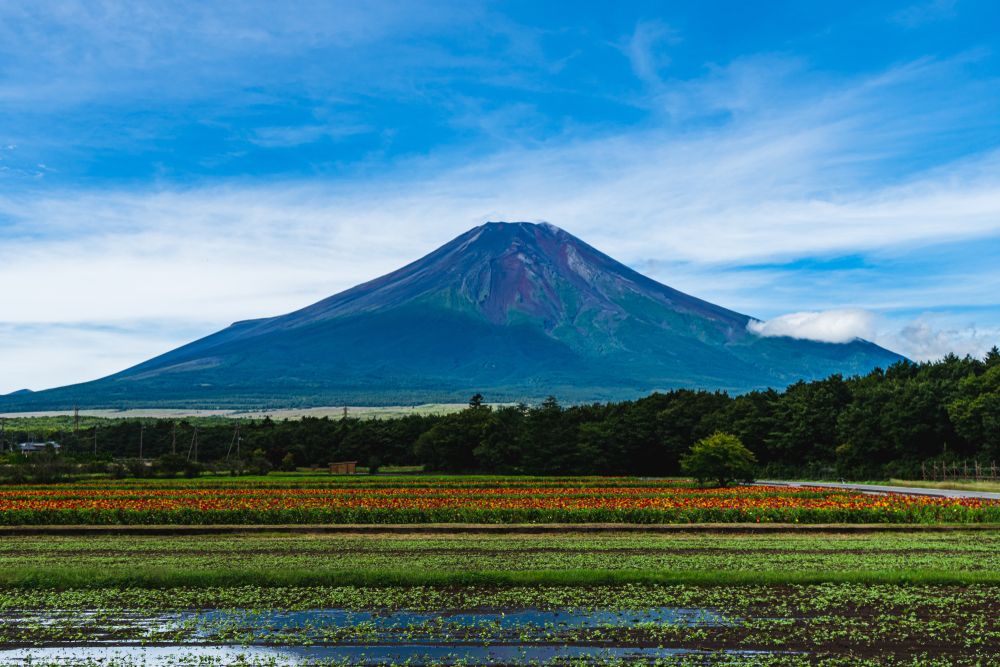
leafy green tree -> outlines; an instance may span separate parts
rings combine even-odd
[[[524,472],[524,424],[528,410],[527,404],[517,404],[519,405],[502,407],[492,412],[484,424],[479,443],[473,451],[477,469],[487,471],[510,474]]]
[[[545,475],[558,474],[577,474],[586,462],[582,461],[576,439],[578,430],[567,411],[562,408],[554,397],[550,396],[538,406],[529,410],[525,423],[525,462],[528,473]]]
[[[700,484],[713,480],[720,486],[727,486],[733,481],[752,481],[756,459],[754,454],[746,448],[737,436],[722,432],[717,432],[696,442],[691,448],[690,452],[681,459],[681,466],[684,473],[693,476]]]
[[[1000,363],[993,363],[986,372],[979,376],[969,376],[960,383],[962,394],[948,406],[948,412],[959,434],[968,441],[976,444],[979,448],[978,455],[985,460],[994,460],[1000,457]]]
[[[424,463],[427,470],[450,472],[464,472],[476,469],[475,449],[480,445],[483,434],[492,412],[487,406],[469,408],[459,412],[445,416],[417,439],[414,448],[416,456]]]
[[[155,462],[153,468],[155,473],[167,477],[173,477],[180,473],[184,472],[187,464],[185,456],[178,454],[168,454],[161,455]]]
[[[654,395],[636,402],[642,404],[657,399],[654,404],[662,406],[657,415],[657,442],[648,444],[647,448],[657,454],[653,457],[645,457],[643,469],[663,474],[676,474],[680,469],[680,459],[690,446],[690,443],[724,428],[718,421],[722,412],[732,400],[729,396],[722,392],[697,391],[680,389],[661,396]]]
[[[833,375],[826,379],[808,383],[800,381],[788,387],[775,405],[773,429],[765,439],[765,461],[777,462],[784,473],[809,467],[816,469],[825,466],[832,467],[836,458],[836,448],[840,443],[837,431],[838,416],[852,400],[850,390],[840,375]]]
[[[252,454],[248,462],[248,467],[252,474],[259,475],[266,475],[271,471],[272,467],[270,463],[265,456],[265,452],[261,449],[257,449]]]

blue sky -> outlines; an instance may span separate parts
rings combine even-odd
[[[10,2],[0,6],[0,391],[53,386],[113,372],[239,319],[283,313],[390,270],[486,220],[547,220],[669,285],[762,319],[761,332],[840,340],[859,334],[916,358],[983,352],[1000,339],[1000,3],[968,0],[915,2],[485,3],[263,3]]]

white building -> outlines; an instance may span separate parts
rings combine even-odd
[[[45,451],[49,446],[57,452],[61,446],[58,442],[51,441],[45,442],[31,442],[19,443],[17,446],[17,450],[26,455],[29,454]]]

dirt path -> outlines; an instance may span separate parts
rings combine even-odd
[[[815,487],[851,490],[872,493],[898,493],[912,495],[920,495],[951,498],[973,498],[993,500],[1000,500],[1000,493],[963,490],[896,486],[847,483],[819,482],[795,482],[758,480],[758,484],[766,485],[798,487]]]

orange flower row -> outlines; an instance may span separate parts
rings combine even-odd
[[[369,510],[424,510],[447,509],[497,510],[734,510],[747,511],[770,510],[864,510],[903,511],[925,508],[968,510],[1000,507],[997,501],[897,495],[877,495],[829,490],[755,486],[724,489],[669,488],[651,487],[563,489],[531,487],[480,489],[304,489],[76,490],[71,489],[0,491],[0,511],[103,510],[137,511],[324,510],[352,509]]]

